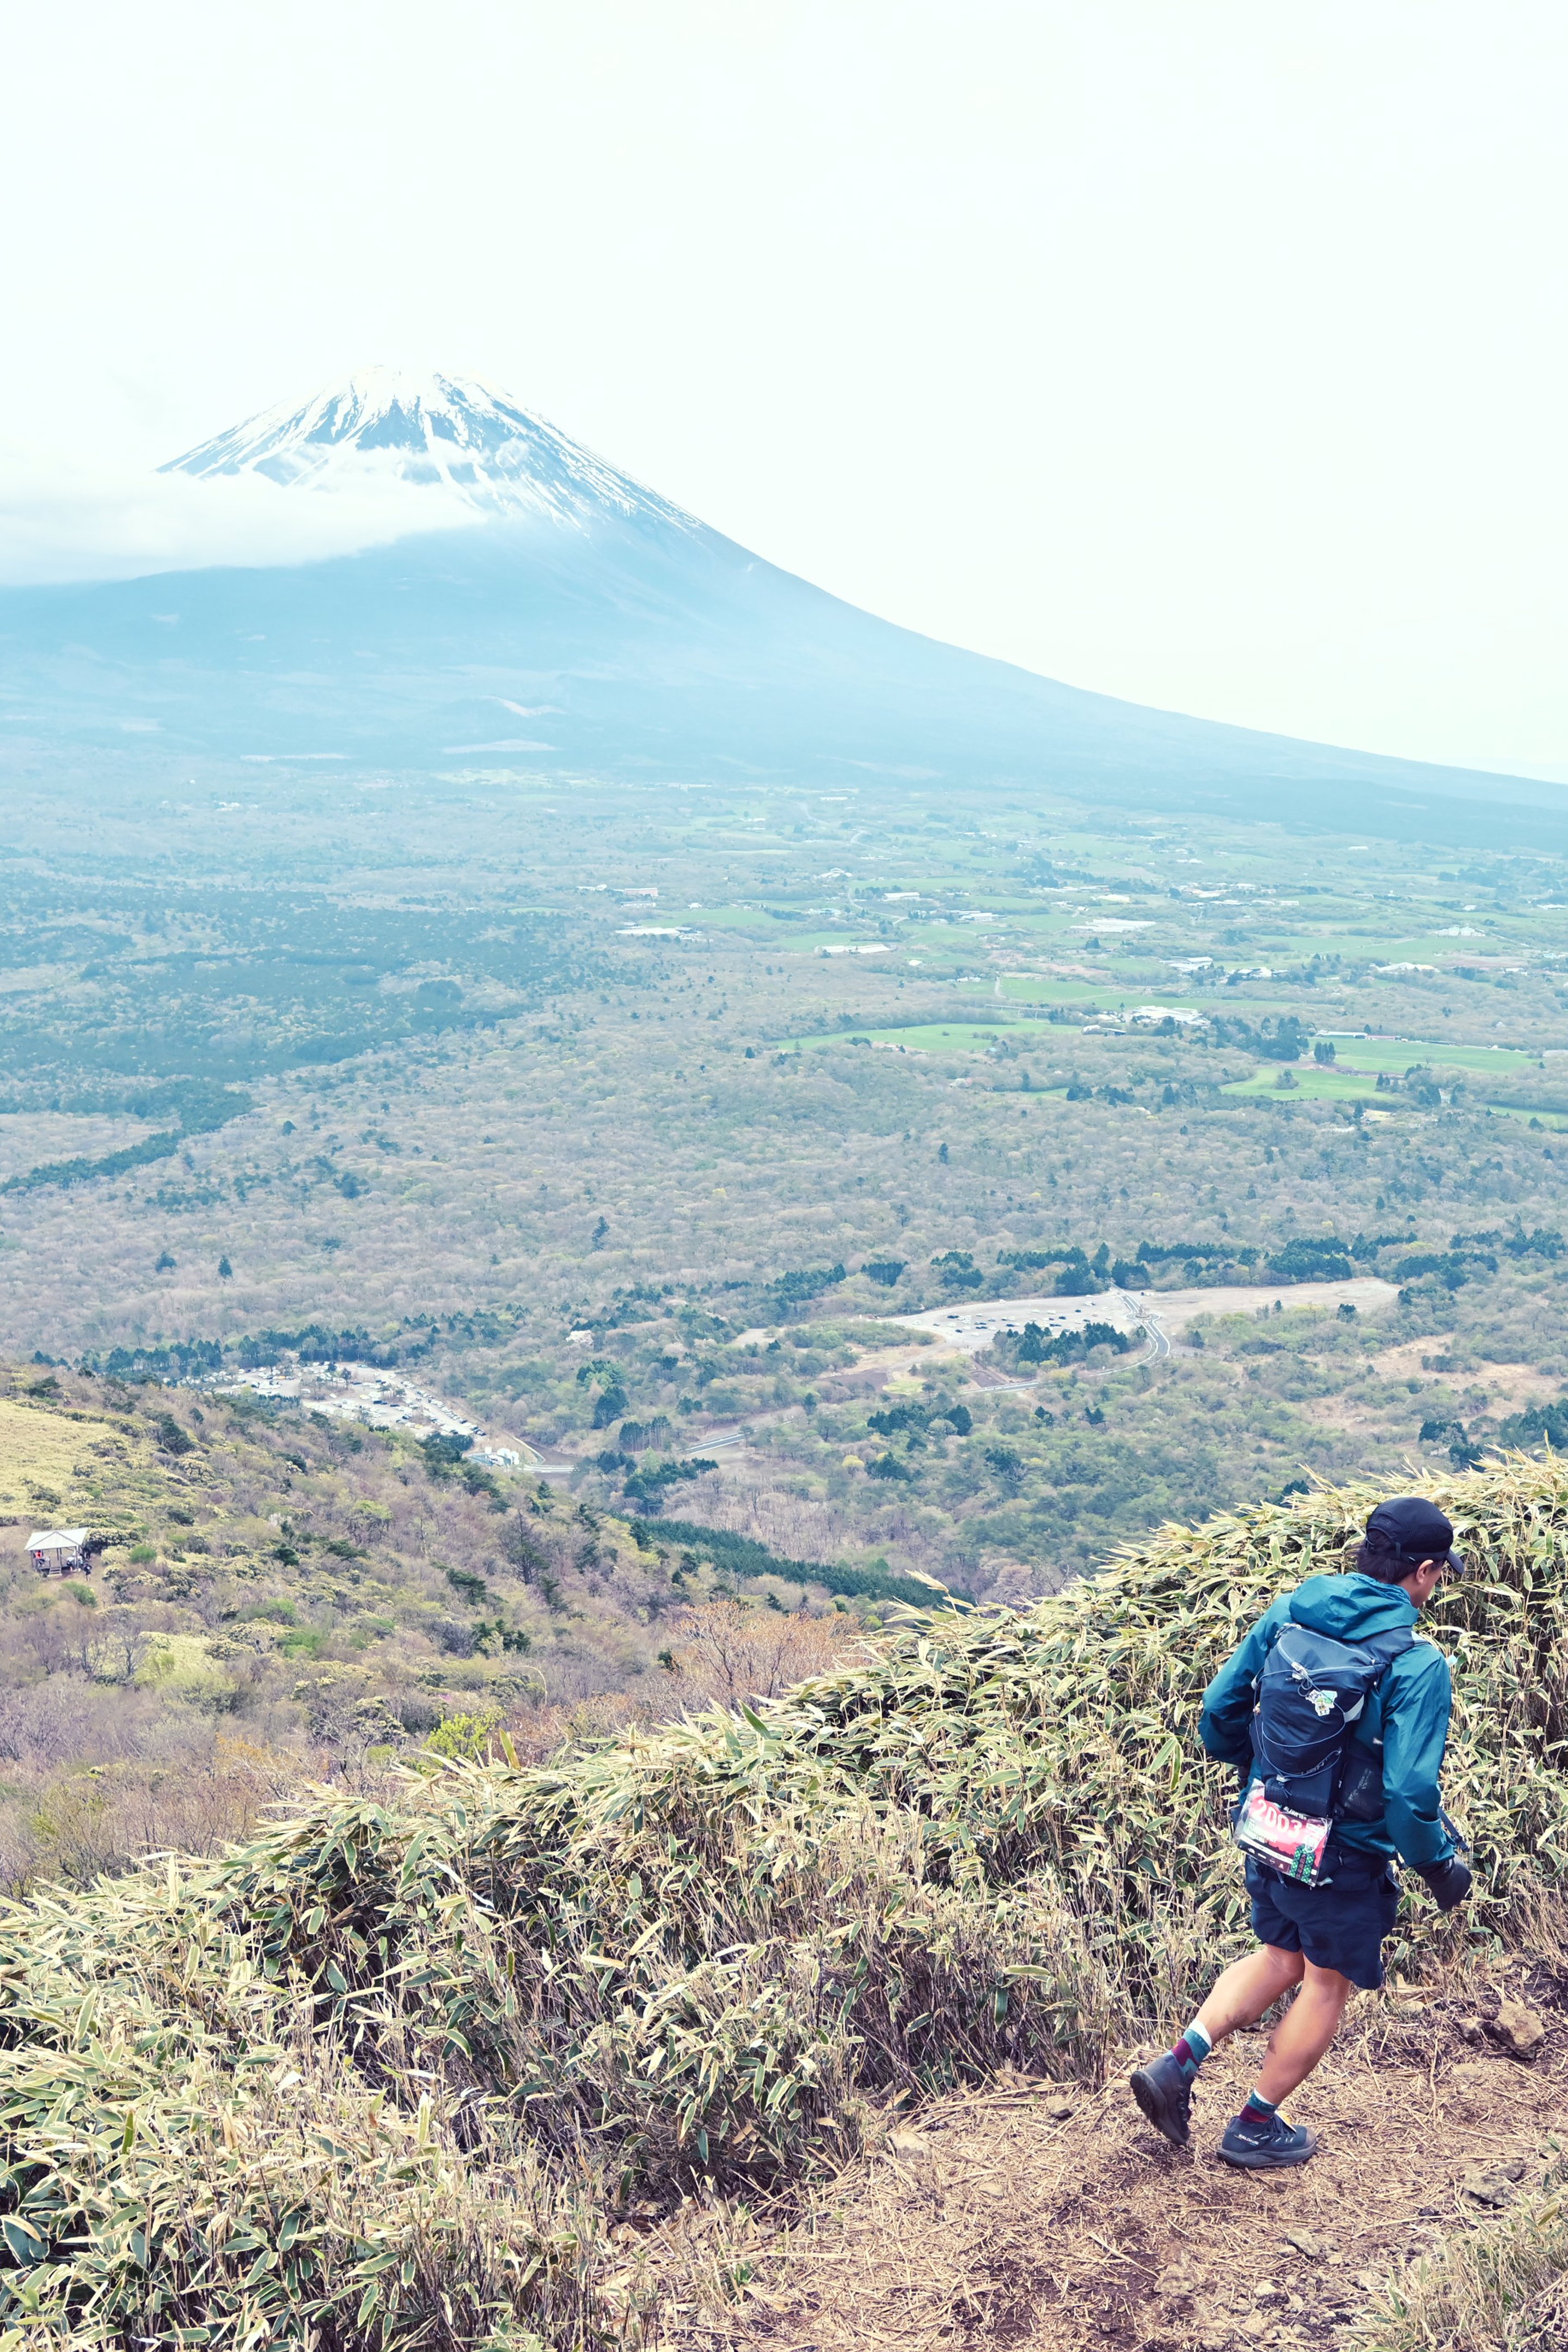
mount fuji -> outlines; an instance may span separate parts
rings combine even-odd
[[[248,482],[256,499],[322,501],[374,492],[385,510],[384,543],[313,561],[215,566],[72,585],[0,589],[0,716],[16,753],[68,755],[79,774],[93,754],[260,761],[315,759],[418,772],[481,754],[537,770],[638,782],[769,780],[812,784],[921,775],[961,792],[990,785],[1043,789],[1110,807],[1184,810],[1452,841],[1561,837],[1563,788],[1379,757],[1230,728],[1092,694],[896,627],[772,566],[616,469],[492,386],[469,379],[374,370],[237,425],[159,469],[191,485]]]
[[[294,409],[280,404],[168,462],[158,470],[208,480],[255,474],[286,488],[302,484],[318,492],[393,482],[445,491],[479,516],[538,518],[578,530],[607,519],[677,531],[699,532],[700,523],[570,440],[551,424],[479,380],[412,375],[383,367],[358,372]]]

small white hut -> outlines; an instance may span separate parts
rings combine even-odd
[[[85,1528],[69,1529],[35,1531],[28,1536],[26,1548],[33,1563],[41,1576],[64,1575],[90,1570],[86,1549],[89,1533]]]

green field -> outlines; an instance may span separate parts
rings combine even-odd
[[[1485,1107],[1490,1116],[1513,1119],[1528,1124],[1533,1119],[1542,1126],[1555,1131],[1563,1131],[1568,1125],[1568,1119],[1547,1109],[1531,1110],[1529,1107],[1492,1104]]]
[[[1376,1089],[1379,1074],[1401,1074],[1420,1065],[1439,1076],[1451,1069],[1500,1077],[1542,1066],[1536,1055],[1508,1048],[1455,1047],[1441,1049],[1416,1041],[1382,1040],[1336,1042],[1341,1056],[1332,1066],[1311,1064],[1262,1065],[1246,1080],[1232,1083],[1221,1090],[1228,1097],[1271,1097],[1286,1101],[1310,1099],[1371,1104],[1388,1109],[1410,1107],[1408,1097]],[[1561,1122],[1544,1110],[1495,1104],[1486,1107],[1493,1112],[1556,1127]],[[1279,1087],[1280,1066],[1288,1068],[1297,1083],[1293,1087]]]
[[[1337,1035],[1331,1040],[1335,1047],[1336,1064],[1343,1068],[1401,1075],[1417,1064],[1501,1075],[1542,1066],[1539,1053],[1510,1047],[1454,1045],[1442,1040],[1419,1040],[1381,1037],[1358,1038]]]
[[[775,928],[773,920],[763,908],[736,907],[703,908],[689,907],[678,916],[672,912],[668,918],[705,929],[719,929],[733,931],[770,931]],[[785,929],[782,924],[775,927],[782,931]]]
[[[1394,1108],[1403,1097],[1377,1093],[1374,1076],[1315,1066],[1267,1064],[1257,1069],[1249,1078],[1226,1085],[1221,1091],[1227,1097],[1278,1096],[1280,1100],[1320,1099],[1373,1103]],[[1280,1088],[1278,1081],[1284,1067],[1297,1082],[1294,1087]]]
[[[1104,982],[1010,976],[1002,979],[1002,1002],[1021,1003],[1073,1003],[1088,1001],[1097,1003],[1125,1003],[1130,985],[1125,976],[1112,971]],[[1190,1000],[1155,981],[1147,982],[1147,1001],[1183,1003],[1193,1009]]]
[[[990,943],[1005,934],[1013,940],[1016,927],[1000,915],[994,921],[968,923],[940,921],[908,922],[898,926],[898,948],[903,952],[946,954],[977,958]]]
[[[1442,1050],[1415,1041],[1368,1040],[1339,1043],[1340,1060],[1326,1069],[1311,1065],[1292,1065],[1301,1092],[1332,1096],[1373,1092],[1374,1076],[1382,1071],[1400,1075],[1418,1062],[1497,1073],[1538,1066],[1536,1056],[1510,1048],[1457,1047]],[[1000,1016],[994,1022],[971,1021],[867,1028],[785,1040],[778,1051],[818,1050],[865,1039],[872,1045],[931,1054],[984,1054],[1003,1038],[1016,1045],[1049,1043],[1064,1053],[1077,1034],[1071,1024]],[[1109,992],[1085,983],[1063,983],[1058,1002],[1080,1003],[1085,1012],[1102,1006],[1104,1020],[1127,1019],[1124,1003],[1108,1003]],[[1269,1063],[1250,1078],[1224,1089],[1227,1092],[1270,1090],[1281,1066]],[[1253,1016],[1278,1009],[1257,1000],[1226,1000],[1226,1012]],[[1124,1031],[1130,1040],[1151,1033],[1141,1025]],[[1190,997],[1181,1009],[1192,1009]]]
[[[874,1046],[933,1055],[981,1055],[1003,1038],[1015,1043],[1059,1045],[1075,1032],[1045,1023],[1012,1020],[989,1024],[977,1022],[858,1030],[830,1035],[803,1037],[786,1041],[777,1049],[785,1052],[814,1051],[868,1041]]]
[[[1147,971],[1131,973],[1114,960],[1104,982],[1058,981],[1023,975],[1007,975],[1001,981],[1002,1003],[1091,1003],[1111,1016],[1145,1004],[1249,1018],[1289,1010],[1287,1001],[1278,996],[1267,998],[1211,985],[1196,990],[1191,980]]]
[[[876,949],[879,954],[894,959],[906,951],[908,942],[852,934],[841,929],[821,929],[811,930],[790,931],[781,925],[777,943],[781,950],[795,953],[814,953],[820,949]]]

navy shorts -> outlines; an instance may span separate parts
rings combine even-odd
[[[1285,1879],[1248,1856],[1245,1879],[1251,1900],[1251,1929],[1260,1942],[1302,1955],[1315,1966],[1341,1973],[1363,1990],[1378,1990],[1384,1983],[1382,1945],[1393,1929],[1400,1898],[1399,1881],[1392,1864],[1381,1865],[1375,1877],[1363,1858],[1336,1867],[1330,1883],[1310,1888]]]

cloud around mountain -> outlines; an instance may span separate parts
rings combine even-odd
[[[362,552],[410,536],[503,520],[579,531],[608,520],[683,535],[701,529],[691,518],[493,386],[474,379],[367,367],[298,403],[279,403],[164,464],[155,473],[103,475],[70,463],[46,475],[36,464],[0,478],[0,585],[19,586],[112,581],[223,567],[283,567]]]
[[[1286,823],[1381,827],[1395,838],[1497,841],[1504,799],[1518,837],[1557,836],[1562,787],[1438,768],[1230,728],[1093,693],[897,628],[753,556],[494,389],[472,380],[365,370],[305,401],[264,411],[132,483],[77,477],[0,485],[0,698],[33,757],[95,755],[143,735],[182,758],[261,762],[322,758],[437,772],[458,749],[637,783],[739,777],[820,783],[871,771],[942,778],[945,786],[1058,791],[1103,805],[1270,814]]]
[[[443,485],[418,485],[368,468],[345,480],[313,485],[310,496],[293,495],[259,473],[247,472],[203,479],[177,473],[107,473],[62,466],[43,476],[37,467],[0,474],[0,584],[13,587],[127,579],[226,566],[288,566],[359,552],[419,533],[473,526],[482,520],[473,504]]]

